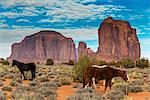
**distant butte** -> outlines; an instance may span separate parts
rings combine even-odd
[[[14,43],[12,46],[12,53],[8,59],[10,62],[14,59],[23,62],[29,62],[42,63],[46,63],[46,60],[49,58],[53,59],[55,63],[66,63],[70,60],[76,61],[75,46],[74,42],[73,42],[72,38],[67,38],[62,35],[59,33],[55,31],[44,30],[29,36],[25,37],[25,39],[20,43]]]
[[[97,52],[92,54],[91,52],[90,55],[86,54],[90,57],[96,58],[100,60],[104,60],[107,61],[107,62],[120,60],[124,58],[129,58],[133,60],[134,61],[138,59],[140,59],[140,44],[136,33],[136,29],[132,28],[129,23],[130,22],[119,20],[115,20],[111,17],[108,17],[102,22],[98,30],[98,40],[99,46]],[[79,44],[79,48],[81,48],[80,46]],[[86,48],[85,51],[86,53]],[[85,43],[84,45],[86,45]],[[80,54],[79,52],[78,54]],[[83,50],[82,51],[83,53]],[[80,58],[80,55],[79,56]]]

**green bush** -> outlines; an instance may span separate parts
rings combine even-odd
[[[130,59],[123,59],[121,62],[122,66],[126,68],[134,68],[134,62]]]
[[[72,60],[71,59],[68,63],[68,65],[74,65],[76,63]]]
[[[99,66],[102,66],[107,64],[105,61],[101,60],[97,62],[98,67]]]
[[[46,65],[54,65],[54,63],[53,59],[47,59]]]
[[[87,67],[91,67],[92,65],[91,60],[86,56],[81,57],[78,61],[77,64],[73,66],[73,77],[75,81],[83,82],[81,81],[83,81],[82,77],[83,79],[83,73],[84,71]]]
[[[92,58],[91,61],[92,65],[97,65],[97,59],[96,58]]]
[[[148,59],[143,58],[141,59],[136,61],[136,66],[139,68],[145,68],[149,66],[149,62]]]
[[[116,64],[116,62],[114,61],[112,61],[106,64],[109,66],[115,66]]]
[[[9,65],[9,62],[7,60],[3,60],[1,63],[4,65]]]
[[[1,89],[4,91],[12,91],[12,87],[10,86],[5,86]]]

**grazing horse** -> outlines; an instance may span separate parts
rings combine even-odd
[[[36,67],[34,63],[29,63],[25,64],[15,60],[13,60],[12,65],[13,66],[15,66],[16,65],[20,71],[23,76],[24,80],[26,79],[25,74],[24,76],[24,71],[31,71],[32,77],[33,78],[35,78],[36,74],[35,76],[36,71]]]
[[[83,88],[87,87],[89,84],[91,87],[91,83],[93,80],[93,84],[95,88],[95,79],[99,80],[103,80],[104,79],[106,83],[105,84],[105,91],[106,91],[108,84],[111,90],[111,81],[113,77],[122,77],[126,82],[128,79],[128,75],[127,77],[126,71],[123,71],[109,67],[100,68],[94,67],[88,67],[83,73]]]

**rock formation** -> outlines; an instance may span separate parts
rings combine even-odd
[[[107,61],[107,62],[120,60],[124,58],[128,58],[134,60],[140,59],[140,44],[138,38],[136,34],[136,29],[132,28],[128,22],[126,21],[119,20],[115,20],[111,17],[109,17],[103,21],[100,26],[98,30],[98,34],[99,44],[97,52],[93,52],[87,53],[86,48],[84,51],[84,55],[85,53],[90,57],[94,57],[98,59],[99,60],[103,60]],[[83,54],[83,49],[80,48],[82,48],[81,44],[83,44],[84,43],[79,43],[79,48],[78,46],[79,52],[79,54],[80,56],[82,52]],[[84,45],[86,45],[85,43]],[[84,48],[84,46],[82,47]]]
[[[94,53],[90,48],[87,48],[87,44],[84,42],[79,42],[78,47],[78,58],[82,57],[83,56],[88,56],[94,58],[96,55],[95,51]]]
[[[49,58],[53,59],[55,63],[65,63],[71,60],[75,61],[76,59],[75,49],[75,45],[72,39],[73,38],[67,38],[60,34],[60,33],[54,31],[50,31],[44,30],[46,31],[41,31],[37,33],[30,36],[25,37],[25,39],[20,43],[16,43],[12,45],[12,53],[8,59],[10,62],[14,59],[23,62],[29,62],[42,63],[46,63],[46,60]]]
[[[125,58],[129,58],[133,60],[136,60],[140,58],[140,44],[137,37],[136,33],[136,29],[132,28],[128,22],[127,21],[117,20],[113,20],[113,18],[111,17],[109,17],[103,21],[98,30],[99,45],[97,53],[98,53],[98,59],[102,59],[108,61],[121,60],[119,59]]]

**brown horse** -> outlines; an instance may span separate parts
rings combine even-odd
[[[128,75],[127,77],[126,71],[123,71],[109,67],[100,68],[94,67],[89,67],[86,69],[85,70],[83,74],[83,88],[88,87],[86,86],[90,85],[90,87],[93,80],[93,84],[95,87],[95,79],[99,80],[103,80],[104,79],[106,83],[105,84],[105,91],[106,91],[108,84],[111,90],[111,81],[113,77],[122,77],[126,82],[128,79]]]

